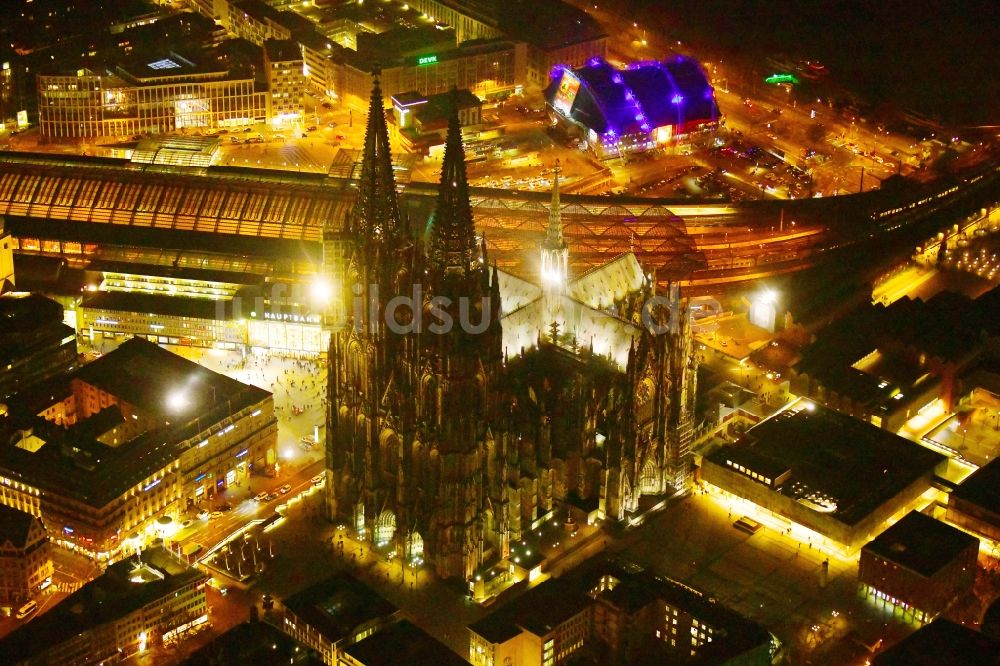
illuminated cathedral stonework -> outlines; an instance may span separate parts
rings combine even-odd
[[[459,123],[454,114],[450,119],[436,209],[427,224],[404,219],[397,201],[380,88],[376,79],[372,94],[357,201],[346,224],[324,232],[324,273],[341,292],[329,312],[327,445],[327,508],[330,519],[347,523],[380,548],[429,563],[439,576],[472,579],[482,568],[507,559],[511,543],[572,500],[596,506],[599,517],[623,521],[640,508],[640,497],[670,495],[683,486],[689,474],[696,372],[685,304],[674,287],[642,318],[643,307],[654,295],[655,280],[644,274],[632,253],[572,280],[568,274],[568,250],[561,231],[557,177],[548,229],[540,250],[539,285],[491,267],[485,241],[477,237],[471,211]],[[450,317],[455,325],[434,327]]]

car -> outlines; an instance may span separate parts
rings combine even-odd
[[[220,511],[213,511],[209,514],[211,518],[217,518],[222,516],[224,514]]]
[[[208,519],[210,515],[208,511],[202,510],[197,514],[197,518],[203,520],[204,520]]]
[[[300,438],[300,442],[302,443],[311,445],[315,443],[313,437],[308,435]]]
[[[229,133],[229,130],[225,129],[220,129],[216,132],[220,135]]]
[[[265,500],[269,502],[274,500],[278,498],[278,494],[274,492],[271,492],[266,495]]]
[[[251,127],[247,127],[242,131],[245,133],[251,132],[252,130],[252,128]]]
[[[325,480],[325,475],[321,473],[311,479],[312,485],[317,486],[321,485]]]
[[[260,502],[265,501],[268,495],[268,491],[262,491],[259,493],[254,497],[255,501],[256,501]]]
[[[324,101],[321,106],[327,109],[332,108],[332,104],[330,102]]]
[[[337,125],[338,124],[334,121],[332,121],[327,124],[327,127],[331,128],[335,128]]]
[[[263,137],[255,137],[252,139],[253,143],[264,143],[265,141]]]
[[[306,128],[307,133],[308,132],[316,131],[317,127],[318,126],[313,125]]]
[[[231,136],[230,139],[231,143],[236,144],[242,143],[240,138],[236,136]]]
[[[278,489],[280,494],[286,494],[291,491],[291,485],[289,484],[285,484]]]
[[[190,526],[192,524],[192,520],[191,519],[187,519],[182,522],[182,528],[186,528]]]
[[[340,134],[339,134],[334,137],[338,140],[342,140],[340,141],[346,140],[346,138],[344,135]]]
[[[217,510],[221,512],[227,512],[231,510],[233,508],[231,504],[227,502],[222,504],[217,507]]]

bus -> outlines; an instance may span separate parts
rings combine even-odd
[[[27,617],[36,611],[37,611],[38,607],[37,603],[33,600],[26,602],[22,607],[20,607],[16,614],[16,619],[23,619]]]

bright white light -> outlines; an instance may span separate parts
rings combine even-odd
[[[311,295],[313,300],[316,304],[325,305],[331,300],[333,293],[332,286],[328,280],[322,276],[317,276],[313,281],[311,285]]]
[[[757,301],[762,304],[774,304],[777,300],[777,293],[772,290],[766,290],[757,296]]]
[[[541,277],[544,282],[556,285],[563,283],[563,278],[559,270],[543,269]]]
[[[179,411],[185,408],[188,404],[187,396],[181,390],[176,390],[167,396],[167,406],[173,411]]]

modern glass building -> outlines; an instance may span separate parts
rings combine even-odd
[[[189,128],[221,128],[245,126],[264,121],[267,116],[267,93],[256,86],[252,78],[234,77],[224,68],[199,65],[173,52],[164,57],[150,62],[133,61],[103,72],[81,68],[71,75],[38,75],[39,119],[41,135],[48,139],[82,139],[102,137],[130,137],[137,134],[158,134]]]

